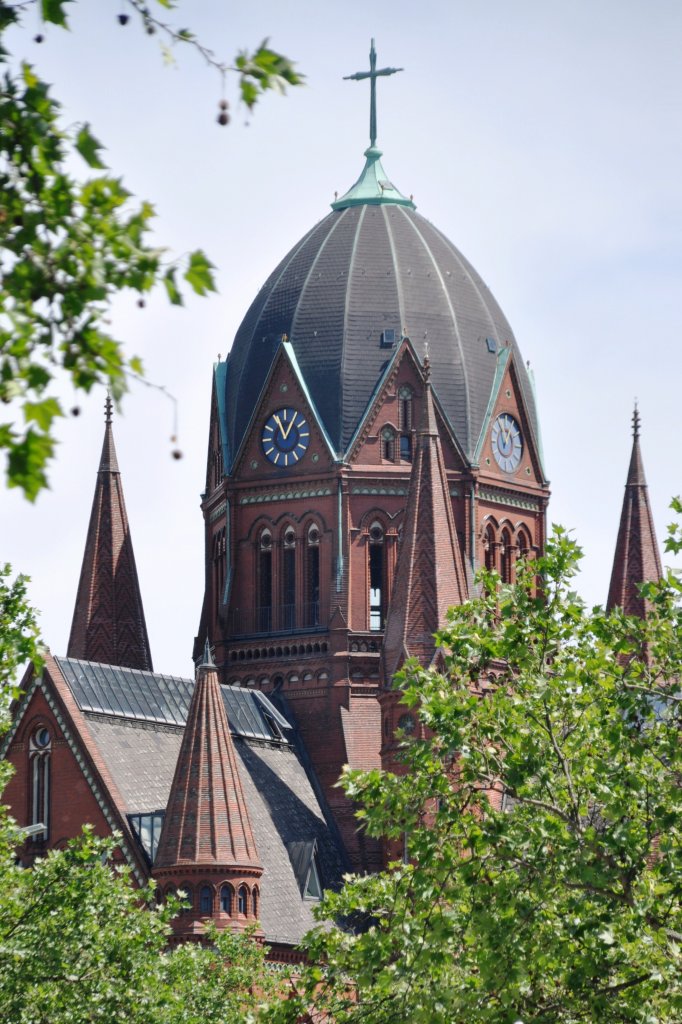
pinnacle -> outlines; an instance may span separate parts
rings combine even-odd
[[[455,525],[430,383],[427,376],[425,380],[422,420],[418,433],[400,545],[394,577],[395,583],[386,623],[383,651],[384,682],[389,683],[404,656],[416,656],[425,666],[431,663],[436,648],[433,634],[443,626],[447,609],[466,600],[467,586],[462,557]]]
[[[647,604],[638,591],[638,584],[655,581],[662,577],[662,567],[653,518],[651,511],[639,439],[640,431],[640,418],[636,404],[633,416],[633,443],[625,490],[606,609],[621,607],[626,613],[645,617]]]
[[[111,416],[111,401],[108,395],[105,407],[105,431],[67,653],[69,657],[113,665],[151,671],[152,663],[142,601],[113,435]]]

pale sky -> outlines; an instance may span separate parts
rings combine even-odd
[[[678,422],[682,379],[677,351],[682,333],[682,7],[678,0],[524,0],[461,4],[453,1],[299,0],[229,5],[210,0],[183,3],[172,16],[179,27],[189,26],[223,57],[270,36],[273,46],[296,60],[308,83],[283,98],[269,94],[251,117],[237,107],[227,128],[215,124],[221,92],[218,77],[189,51],[179,52],[177,66],[165,67],[157,43],[134,24],[118,26],[119,2],[74,4],[70,34],[51,27],[42,46],[31,42],[37,23],[13,40],[15,53],[32,61],[65,106],[65,123],[87,121],[107,148],[106,160],[134,194],[155,203],[157,242],[177,255],[201,245],[216,265],[219,295],[172,309],[161,294],[139,310],[134,294],[116,301],[111,328],[145,362],[148,378],[178,398],[181,462],[171,459],[172,407],[158,392],[134,385],[114,426],[155,669],[190,675],[192,641],[198,626],[204,578],[203,527],[199,504],[204,483],[212,362],[226,353],[251,300],[279,260],[359,176],[368,139],[368,86],[341,78],[367,66],[370,37],[375,36],[379,63],[406,69],[378,83],[378,141],[390,179],[474,264],[497,298],[535,375],[546,465],[552,491],[549,519],[573,528],[586,553],[578,589],[591,604],[605,601],[631,445],[630,420],[636,396],[642,419],[641,443],[659,541],[665,536],[670,496],[682,492],[682,446]],[[78,397],[66,389],[65,406],[81,405],[82,414],[61,423],[59,456],[51,475],[52,489],[30,507],[16,492],[0,491],[0,557],[29,575],[46,642],[57,655],[66,649],[103,433],[103,393]],[[236,109],[235,83],[227,94]]]

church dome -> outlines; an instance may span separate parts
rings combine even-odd
[[[388,182],[376,147],[369,147],[364,172],[351,190],[334,204],[332,212],[308,232],[275,269],[251,305],[237,333],[227,365],[225,402],[232,458],[238,449],[282,336],[289,338],[310,396],[337,453],[345,453],[391,356],[390,340],[408,336],[421,359],[428,343],[433,388],[464,452],[473,460],[495,380],[499,350],[511,345],[534,431],[537,423],[532,389],[510,326],[487,285],[455,246]]]

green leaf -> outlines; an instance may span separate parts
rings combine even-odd
[[[43,21],[61,26],[67,28],[67,20],[64,8],[66,4],[72,2],[72,0],[40,0],[41,8],[41,14]]]
[[[99,151],[103,148],[102,145],[90,132],[88,124],[84,124],[79,130],[76,139],[75,146],[77,150],[89,166],[96,169],[103,169],[107,166],[99,159]]]
[[[216,291],[214,280],[213,276],[211,272],[214,268],[213,266],[201,250],[197,250],[190,254],[189,265],[183,276],[188,283],[196,293],[202,296],[206,295],[210,291]]]
[[[182,296],[178,289],[176,282],[176,267],[170,267],[165,274],[163,280],[170,302],[175,305],[183,305],[183,301]]]

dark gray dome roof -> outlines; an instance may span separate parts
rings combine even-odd
[[[282,335],[288,336],[312,398],[336,450],[344,453],[370,400],[391,352],[380,344],[382,332],[389,328],[409,336],[421,358],[427,340],[434,389],[464,451],[473,457],[494,383],[497,358],[487,338],[513,347],[525,397],[535,430],[536,418],[532,390],[509,324],[484,281],[455,247],[436,228],[407,205],[365,203],[334,210],[303,238],[279,264],[255,299],[240,326],[229,357],[225,395],[230,448],[233,456],[240,444]]]

